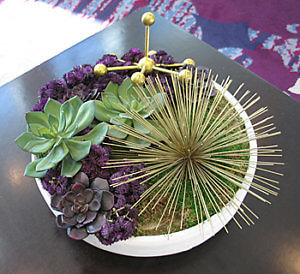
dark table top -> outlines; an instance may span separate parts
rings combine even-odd
[[[76,65],[89,63],[94,64],[104,53],[116,53],[119,57],[133,47],[144,48],[144,27],[140,22],[141,14],[147,10],[143,9],[127,17],[121,21],[87,39],[0,88],[0,115],[1,119],[0,148],[0,172],[1,176],[0,191],[0,273],[175,273],[295,273],[300,270],[299,262],[300,252],[300,237],[299,233],[300,221],[298,210],[299,204],[299,161],[300,111],[299,104],[265,81],[227,58],[208,45],[156,15],[156,22],[151,28],[150,49],[163,49],[180,61],[188,57],[193,58],[197,64],[209,67],[222,78],[230,75],[233,80],[232,90],[244,82],[245,88],[257,92],[262,98],[258,105],[268,106],[271,115],[275,115],[274,122],[282,134],[272,140],[283,149],[283,166],[274,169],[285,174],[281,179],[279,197],[270,197],[271,207],[247,195],[245,203],[261,217],[254,226],[247,227],[245,223],[242,231],[231,221],[228,226],[229,235],[222,231],[200,246],[181,254],[157,258],[134,258],[112,254],[95,248],[82,241],[78,242],[68,238],[64,231],[56,228],[54,217],[48,208],[39,192],[34,180],[23,176],[24,168],[30,160],[30,155],[20,150],[14,143],[14,139],[25,130],[24,113],[32,108],[37,100],[37,91],[45,83],[59,77]]]

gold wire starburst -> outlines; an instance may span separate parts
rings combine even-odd
[[[167,68],[173,68],[180,67],[184,65],[189,64],[195,66],[195,62],[190,58],[185,59],[182,63],[168,64],[156,64],[152,58],[148,57],[156,53],[155,51],[149,51],[150,26],[155,23],[155,18],[154,14],[150,12],[143,13],[141,20],[145,27],[145,57],[141,59],[138,63],[134,63],[133,65],[129,66],[125,66],[107,67],[103,64],[97,64],[94,68],[94,73],[99,76],[104,76],[108,72],[115,71],[140,69],[142,71],[133,73],[131,77],[132,82],[138,85],[143,85],[145,82],[145,74],[149,74],[154,70],[170,74],[174,74],[178,75],[181,81],[184,81],[191,78],[191,73],[188,69],[184,69],[179,72],[171,70]],[[123,59],[117,59],[121,62],[125,62]]]
[[[196,71],[194,78],[182,83],[179,79],[178,75],[172,74],[172,84],[175,95],[163,99],[163,103],[157,99],[157,93],[165,93],[163,86],[157,76],[155,85],[149,78],[145,86],[153,101],[147,101],[154,108],[150,119],[146,119],[133,110],[125,111],[147,130],[148,134],[143,133],[125,124],[118,126],[118,130],[152,145],[147,148],[125,140],[121,140],[108,136],[113,142],[109,144],[114,148],[112,156],[116,157],[110,161],[109,167],[117,167],[145,163],[145,168],[141,171],[132,174],[134,178],[113,184],[113,187],[139,179],[149,183],[149,187],[133,206],[133,208],[144,201],[148,201],[139,214],[142,214],[150,205],[153,209],[164,199],[166,200],[157,228],[166,216],[169,220],[168,232],[170,232],[176,209],[181,206],[181,229],[183,225],[188,188],[192,190],[192,198],[198,224],[202,223],[206,219],[210,220],[211,215],[208,209],[208,203],[213,208],[213,214],[220,212],[222,207],[231,201],[235,193],[232,185],[245,189],[250,194],[264,202],[271,203],[260,195],[277,195],[278,187],[278,181],[255,174],[253,180],[247,179],[245,175],[247,168],[254,164],[249,159],[252,154],[265,157],[278,157],[281,150],[276,145],[262,146],[254,149],[249,147],[249,142],[281,134],[269,122],[270,117],[256,121],[267,112],[267,108],[261,108],[248,115],[253,124],[254,132],[253,136],[247,136],[247,127],[240,117],[240,113],[228,102],[222,105],[224,93],[232,82],[228,79],[223,82],[215,97],[209,98],[215,83],[211,76],[209,81],[205,82],[203,76],[198,80]],[[255,94],[249,98],[249,90],[238,100],[244,111],[255,105],[260,98]],[[243,202],[240,207],[233,203],[240,217],[249,225],[254,223],[246,212],[258,218]],[[280,165],[280,162],[263,161],[259,160],[256,166],[267,166]],[[136,91],[142,100],[147,98],[144,90],[137,86]],[[265,168],[257,167],[259,170],[282,176],[281,174]],[[237,219],[233,217],[237,225],[241,228]],[[129,175],[114,178],[119,180]],[[240,90],[241,86],[234,94],[235,97]],[[245,188],[245,184],[251,188]]]

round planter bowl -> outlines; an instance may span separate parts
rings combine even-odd
[[[152,257],[169,255],[178,253],[189,250],[201,244],[213,236],[218,232],[230,221],[237,211],[245,197],[249,188],[249,184],[244,182],[243,187],[239,189],[233,199],[217,214],[211,216],[211,221],[207,220],[200,224],[184,230],[166,235],[141,236],[133,237],[124,241],[120,241],[108,246],[101,244],[99,240],[93,235],[89,235],[84,241],[96,247],[113,253],[130,256],[139,257]],[[255,132],[248,116],[239,103],[227,90],[224,95],[224,96],[240,115],[240,116],[244,121],[249,141],[250,148],[252,152],[249,161],[251,164],[248,168],[245,178],[248,183],[252,181],[255,173],[257,161],[257,143],[255,139]],[[58,215],[62,213],[52,209],[50,205],[50,194],[42,187],[41,180],[36,178],[37,185],[43,197],[54,215]],[[222,90],[222,87],[215,83],[217,89]]]

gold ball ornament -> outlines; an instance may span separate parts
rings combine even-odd
[[[144,25],[149,26],[150,26],[155,23],[155,18],[154,14],[150,12],[147,12],[143,14],[141,20]]]
[[[131,77],[131,81],[136,84],[139,85],[143,85],[145,82],[145,75],[144,77],[143,73],[139,72],[135,72]]]
[[[103,64],[97,64],[94,68],[94,73],[98,76],[104,76],[107,72],[107,67]]]
[[[155,67],[155,63],[153,59],[145,57],[144,57],[138,62],[138,66],[140,66],[145,73],[151,73],[153,70],[154,65]]]
[[[180,81],[184,82],[188,80],[191,80],[192,78],[192,72],[190,70],[184,69],[185,70],[181,70],[179,73],[179,77]]]
[[[183,63],[187,65],[187,64],[195,66],[196,64],[194,60],[190,58],[188,58],[184,60]]]

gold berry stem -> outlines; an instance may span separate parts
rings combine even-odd
[[[113,67],[109,67],[108,66],[107,71],[117,71],[126,70],[139,69],[139,66],[135,65],[130,65],[132,66],[127,66]]]
[[[148,58],[149,46],[150,29],[150,27],[148,26],[146,26],[145,31],[145,57]]]
[[[154,66],[153,69],[158,71],[170,74],[178,74],[178,72],[169,70],[170,69],[166,69],[161,67]]]

